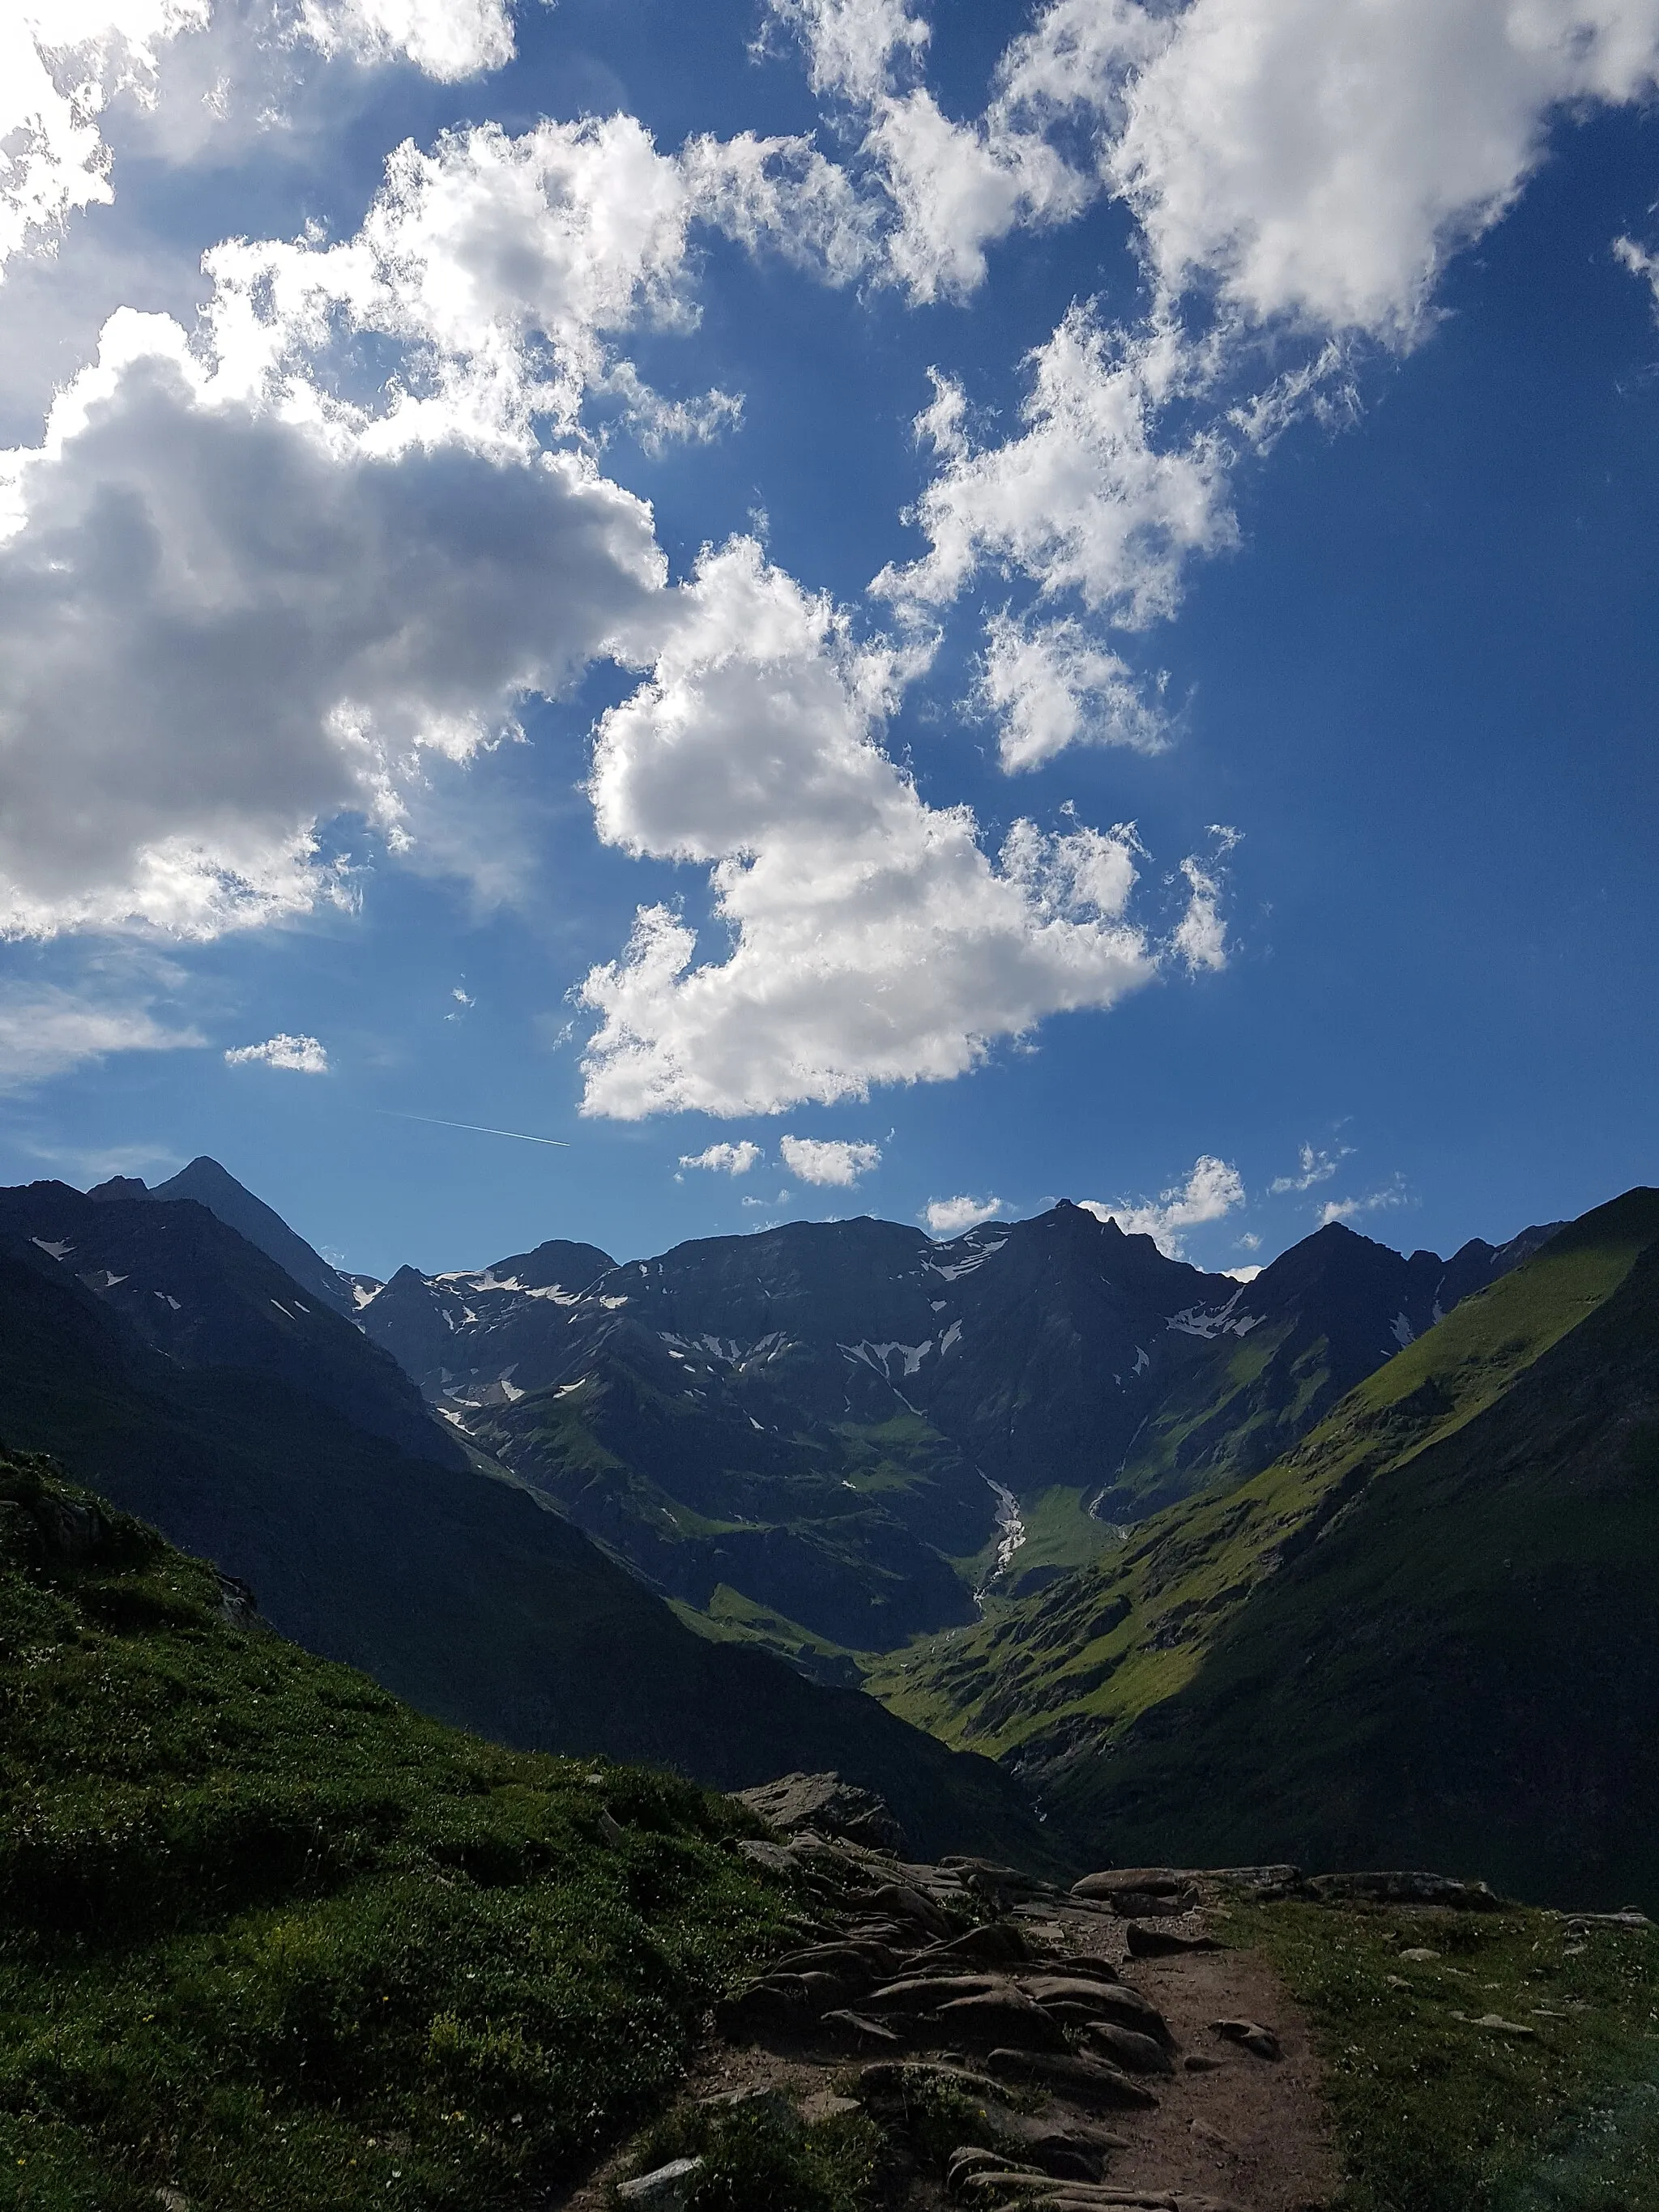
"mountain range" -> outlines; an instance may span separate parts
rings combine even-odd
[[[343,1278],[211,1161],[167,1184],[0,1192],[0,1437],[54,1453],[72,1474],[254,1586],[272,1623],[319,1652],[361,1666],[424,1711],[516,1745],[659,1760],[723,1788],[829,1767],[884,1792],[922,1848],[990,1849],[1023,1862],[1314,1860],[1449,1865],[1577,1902],[1659,1899],[1659,1763],[1648,1747],[1659,1668],[1650,1589],[1659,1498],[1659,1193],[1637,1191],[1581,1218],[1455,1253],[1400,1255],[1334,1224],[1246,1280],[1203,1273],[1073,1204],[942,1242],[879,1220],[798,1224],[618,1264],[592,1246],[550,1240],[474,1272]]]
[[[9,1448],[49,1451],[73,1477],[251,1586],[271,1626],[317,1653],[360,1667],[424,1712],[524,1749],[592,1753],[667,1765],[720,1788],[747,1787],[800,1765],[836,1769],[884,1795],[927,1848],[989,1850],[1042,1862],[1054,1856],[1013,1783],[988,1759],[955,1754],[862,1695],[816,1686],[777,1657],[694,1634],[659,1598],[431,1413],[393,1361],[337,1313],[308,1303],[274,1261],[195,1200],[79,1192],[51,1182],[0,1192],[0,1437]]]
[[[1194,1267],[1065,1200],[1031,1221],[984,1225],[948,1243],[878,1219],[789,1224],[750,1236],[703,1240],[620,1267],[591,1247],[553,1243],[478,1272],[424,1278],[406,1267],[380,1290],[359,1283],[361,1323],[449,1419],[664,1593],[732,1632],[769,1643],[826,1679],[857,1680],[852,1655],[895,1650],[916,1635],[973,1621],[983,1590],[1028,1591],[1110,1546],[1114,1524],[1267,1465],[1370,1371],[1543,1242],[1549,1230],[1532,1229],[1501,1248],[1473,1242],[1448,1261],[1425,1251],[1406,1258],[1335,1224],[1319,1231],[1247,1284]]]

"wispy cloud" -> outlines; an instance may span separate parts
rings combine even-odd
[[[1353,1147],[1339,1145],[1333,1152],[1317,1149],[1304,1142],[1300,1148],[1298,1170],[1292,1174],[1275,1178],[1268,1187],[1272,1195],[1304,1192],[1334,1177],[1341,1161],[1351,1156]]]
[[[1397,1174],[1389,1184],[1364,1195],[1326,1201],[1320,1212],[1321,1226],[1339,1223],[1346,1224],[1358,1217],[1378,1212],[1407,1206],[1413,1202],[1402,1177]]]
[[[167,1029],[143,1004],[122,1004],[82,994],[62,987],[14,987],[0,991],[0,1090],[15,1091],[115,1053],[198,1048],[206,1041],[193,1029]]]

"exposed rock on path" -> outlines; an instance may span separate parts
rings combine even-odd
[[[1220,1948],[1206,1922],[1218,1888],[1193,1872],[1137,1869],[1076,1897],[981,1861],[909,1863],[852,1840],[799,1829],[765,1850],[787,1861],[813,1916],[802,1942],[720,2006],[690,2088],[702,2096],[772,2087],[803,2112],[856,2106],[884,2130],[907,2207],[983,2206],[990,2212],[1322,2212],[1339,2180],[1304,2021],[1256,1954]],[[1180,1939],[1152,1958],[1131,1956],[1137,1922],[1113,1909],[1119,1898],[1157,1901],[1156,1930]],[[605,2202],[596,2183],[571,2202],[585,2212]]]

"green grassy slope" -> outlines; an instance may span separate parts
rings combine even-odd
[[[6,1454],[0,1463],[0,2167],[31,2212],[154,2212],[158,2188],[177,2188],[203,2212],[495,2206],[554,2179],[651,2107],[675,2077],[697,2016],[752,1952],[775,1940],[784,1901],[720,1844],[742,1816],[687,1785],[635,1770],[508,1753],[417,1717],[362,1676],[306,1655],[262,1628],[228,1625],[216,1573],[56,1479],[45,1463]]]
[[[898,1413],[880,1422],[818,1419],[781,1406],[763,1427],[736,1400],[689,1394],[683,1371],[653,1340],[627,1358],[606,1352],[578,1382],[529,1395],[474,1424],[477,1438],[530,1486],[671,1598],[708,1613],[717,1586],[737,1589],[762,1613],[776,1613],[842,1653],[890,1648],[913,1634],[975,1618],[970,1577],[951,1562],[980,1551],[993,1527],[994,1499],[959,1452],[917,1414]]]
[[[1659,2203],[1659,1929],[1574,1925],[1557,1914],[1529,1910],[1462,1914],[1285,1903],[1232,1910],[1218,1919],[1223,1940],[1261,1949],[1311,2016],[1347,2182],[1331,2212],[1632,2212]],[[1495,2014],[1509,2029],[1480,2025]]]
[[[1010,1780],[984,1759],[959,1760],[854,1691],[820,1689],[765,1652],[712,1643],[686,1629],[662,1601],[520,1487],[410,1459],[276,1379],[212,1369],[182,1375],[132,1342],[118,1320],[73,1284],[45,1279],[0,1256],[0,1439],[58,1455],[70,1474],[254,1586],[272,1623],[309,1649],[363,1669],[425,1713],[528,1750],[589,1753],[664,1765],[717,1788],[741,1788],[798,1768],[835,1768],[887,1796],[921,1850],[965,1850],[1045,1863],[1053,1854]]]
[[[1620,1902],[1619,1889],[1659,1897],[1659,1771],[1644,1716],[1659,1705],[1659,1636],[1651,1604],[1659,1505],[1654,1425],[1659,1417],[1659,1194],[1642,1191],[1594,1212],[1370,1376],[1290,1456],[1231,1493],[1170,1510],[1139,1527],[1118,1558],[891,1668],[880,1683],[895,1707],[957,1741],[1012,1754],[1089,1854],[1210,1861],[1285,1856],[1331,1864],[1402,1856],[1477,1869],[1528,1893]]]

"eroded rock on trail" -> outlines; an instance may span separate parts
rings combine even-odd
[[[801,1936],[718,2008],[718,2034],[702,2059],[702,2081],[781,2087],[801,2115],[833,2111],[873,2127],[882,2145],[883,2203],[932,2212],[946,2202],[1015,2212],[1318,2212],[1337,2185],[1304,2030],[1260,1959],[1220,1947],[1206,1916],[1224,1893],[1208,1877],[1182,1869],[1126,1869],[1083,1898],[981,1861],[921,1863],[806,1826],[741,1848],[792,1880]],[[1221,2020],[1273,2038],[1285,2057],[1275,2066],[1211,2027]],[[1143,1960],[1133,1954],[1137,1929],[1175,1938]],[[1158,1903],[1149,1922],[1123,1917],[1117,1899]]]

